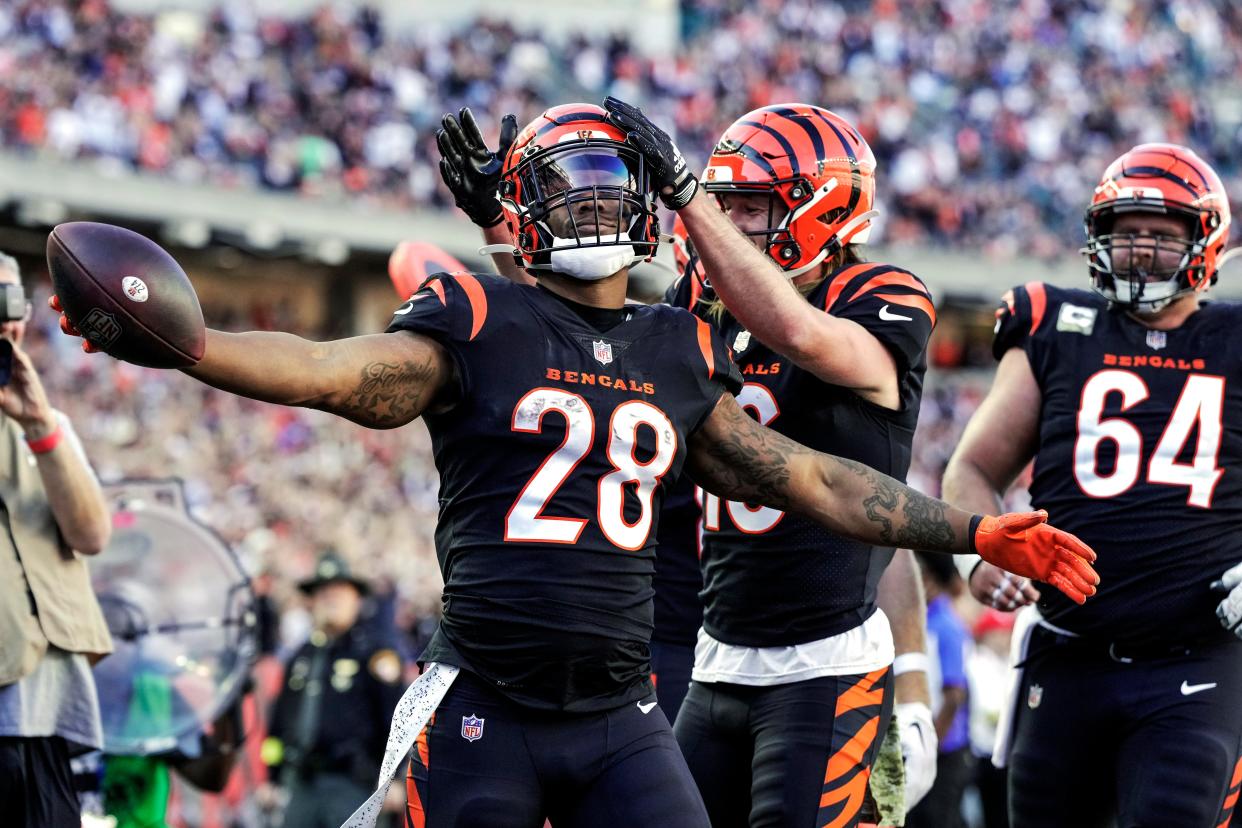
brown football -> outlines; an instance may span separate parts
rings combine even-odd
[[[203,356],[205,345],[205,326],[199,302],[190,281],[176,261],[158,244],[135,232],[117,226],[91,222],[71,222],[55,226],[47,241],[47,257],[54,289],[70,322],[94,345],[117,358],[139,365],[161,368],[184,368],[196,364]]]

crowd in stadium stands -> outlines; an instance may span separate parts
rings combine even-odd
[[[122,14],[103,0],[17,0],[0,5],[0,134],[6,147],[231,187],[255,186],[314,195],[381,199],[399,206],[449,205],[434,169],[434,130],[442,113],[467,104],[490,123],[509,110],[529,119],[548,103],[613,94],[640,103],[672,126],[686,154],[700,162],[725,125],[754,106],[795,99],[825,105],[856,121],[879,156],[885,242],[962,244],[996,256],[1061,254],[1080,237],[1080,215],[1098,171],[1121,151],[1143,140],[1188,142],[1235,183],[1241,171],[1235,79],[1242,69],[1242,5],[1201,0],[990,2],[983,0],[852,0],[831,4],[802,0],[682,0],[683,44],[674,55],[645,57],[624,34],[586,33],[555,43],[507,22],[477,20],[448,31],[432,25],[408,32],[387,31],[375,13],[328,4],[303,20],[256,18],[245,4],[223,4],[208,19],[182,11],[153,16]]]

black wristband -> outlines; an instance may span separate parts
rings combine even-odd
[[[698,189],[698,179],[692,175],[688,175],[675,192],[667,195],[661,193],[660,197],[665,206],[669,209],[675,211],[682,209],[692,200]]]
[[[978,554],[976,548],[975,539],[978,528],[982,521],[984,516],[975,514],[977,515],[972,516],[969,523],[968,534],[969,548],[971,553]]]

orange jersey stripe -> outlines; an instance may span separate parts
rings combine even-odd
[[[443,284],[439,279],[429,278],[422,286],[429,286],[436,295],[443,306],[446,306],[447,302]]]
[[[841,293],[853,279],[865,271],[876,267],[875,263],[858,263],[844,268],[831,277],[832,280],[824,302],[824,310],[829,310],[833,305]]]
[[[469,339],[473,340],[481,329],[487,317],[488,307],[486,295],[479,281],[472,274],[463,273],[453,276],[465,292],[471,308],[472,316],[472,327]]]
[[[860,288],[852,293],[848,300],[852,301],[877,288],[891,286],[901,286],[911,288],[926,296],[928,295],[926,288],[917,278],[910,274],[902,272],[890,272],[876,276],[869,280]]]
[[[1231,788],[1238,786],[1242,781],[1242,759],[1241,757],[1235,767],[1234,772],[1231,780],[1230,787]]]
[[[1047,299],[1045,288],[1041,282],[1030,282],[1025,285],[1031,304],[1031,320],[1030,334],[1034,334],[1041,324],[1046,309]]]
[[[924,294],[882,294],[876,293],[875,297],[891,303],[897,304],[921,310],[929,317],[934,325],[936,321],[936,316],[934,307],[929,299]]]
[[[703,358],[707,366],[709,379],[714,376],[714,357],[712,347],[711,334],[710,329],[706,322],[696,317],[697,329],[697,340]]]

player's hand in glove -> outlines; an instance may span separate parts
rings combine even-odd
[[[511,114],[504,116],[501,121],[498,149],[493,151],[489,149],[469,108],[462,108],[457,118],[450,114],[445,114],[442,119],[442,128],[436,132],[437,145],[441,156],[439,167],[442,178],[454,197],[456,205],[477,225],[484,228],[495,226],[504,218],[501,205],[497,197],[504,161],[518,134],[517,118]]]
[[[608,120],[621,130],[627,133],[627,142],[633,146],[642,154],[650,174],[652,186],[659,195],[665,206],[672,210],[680,210],[690,202],[698,188],[697,178],[690,172],[684,158],[669,136],[645,116],[640,109],[610,96],[604,100],[603,105],[608,114]]]
[[[1225,628],[1242,638],[1242,563],[1239,563],[1225,572],[1219,581],[1212,584],[1213,590],[1227,591],[1227,595],[1219,604],[1216,610],[1217,617]]]
[[[936,778],[938,750],[938,740],[931,711],[926,704],[920,702],[898,703],[893,710],[898,722],[905,777],[905,808],[907,813],[930,791]]]
[[[1075,536],[1047,524],[1047,511],[984,516],[973,533],[972,542],[976,552],[986,561],[1011,573],[1048,583],[1079,604],[1095,594],[1099,576],[1090,565],[1096,558],[1094,551]]]

